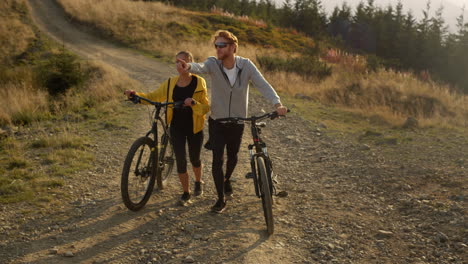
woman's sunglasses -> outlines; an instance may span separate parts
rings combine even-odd
[[[215,48],[223,48],[227,46],[228,44],[232,44],[233,43],[221,42],[217,42],[215,43],[214,44]]]

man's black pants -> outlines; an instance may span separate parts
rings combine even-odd
[[[244,124],[230,123],[221,123],[209,118],[209,135],[213,153],[212,170],[213,177],[218,195],[218,199],[224,200],[224,183],[225,179],[230,179],[238,160],[237,155],[240,147],[244,128]],[[226,173],[223,172],[224,154],[225,147],[227,152]]]

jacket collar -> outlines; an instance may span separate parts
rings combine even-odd
[[[235,66],[240,70],[242,70],[244,65],[245,59],[242,57],[236,55],[235,58]],[[221,70],[223,69],[222,60],[220,60],[216,58],[216,61],[218,65]]]
[[[198,91],[202,89],[201,82],[200,78],[202,78],[199,75],[191,73],[194,78],[197,78],[197,86],[195,90],[196,91]],[[179,75],[175,76],[170,78],[170,83],[171,89],[172,91],[175,87],[175,86],[179,79]]]

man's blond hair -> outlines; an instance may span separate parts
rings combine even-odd
[[[237,50],[238,44],[238,40],[236,36],[232,33],[230,31],[224,30],[220,30],[216,31],[213,37],[213,43],[215,43],[217,39],[217,38],[222,37],[226,39],[230,44],[234,44],[236,46],[236,50]]]

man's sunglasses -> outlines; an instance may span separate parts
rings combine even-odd
[[[233,43],[221,42],[217,42],[214,44],[215,48],[223,48],[227,46],[228,44],[232,44]]]

